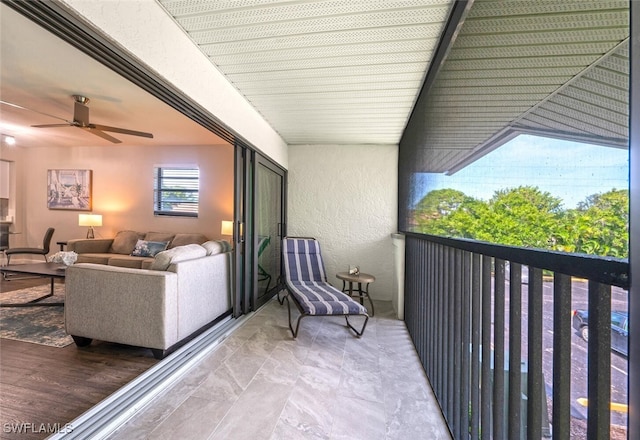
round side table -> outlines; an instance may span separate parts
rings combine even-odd
[[[371,306],[371,312],[370,316],[374,317],[374,307],[373,302],[368,292],[368,288],[369,284],[375,281],[375,276],[365,273],[360,272],[359,274],[350,274],[347,272],[340,272],[336,274],[337,278],[343,281],[342,291],[346,293],[351,297],[356,293],[360,301],[363,306],[364,297],[368,298]],[[354,289],[353,283],[357,283],[357,289]],[[364,289],[363,284],[365,284]]]

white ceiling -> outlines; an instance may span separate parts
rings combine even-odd
[[[138,145],[204,145],[227,144],[222,139],[99,63],[4,5],[0,3],[0,58],[1,66],[0,89],[0,100],[24,107],[31,110],[24,110],[0,103],[0,133],[14,136],[21,147],[59,146],[102,146],[111,145],[115,147]],[[63,123],[59,118],[69,120],[73,119],[73,93],[89,97],[90,121],[92,123],[150,132],[154,135],[152,139],[115,133],[108,133],[121,140],[122,144],[115,144],[75,127],[49,128],[35,128],[30,125]],[[47,113],[50,117],[36,112]]]
[[[397,144],[405,127],[453,3],[449,0],[228,0],[207,1],[158,0],[201,50],[289,144],[321,144],[325,143],[356,144]]]

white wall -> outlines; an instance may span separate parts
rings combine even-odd
[[[320,241],[329,281],[338,288],[342,287],[342,282],[335,277],[335,273],[347,270],[349,264],[358,265],[362,272],[373,274],[377,281],[369,286],[373,299],[391,300],[394,280],[394,252],[391,236],[397,230],[397,172],[398,146],[380,145],[321,145],[297,146],[289,147],[288,216],[287,234],[291,236],[314,236]]]
[[[19,172],[16,184],[17,217],[14,230],[22,233],[11,236],[11,246],[40,246],[44,232],[49,225],[56,229],[52,243],[52,252],[58,250],[54,242],[86,237],[87,228],[78,226],[78,214],[83,211],[53,210],[47,208],[47,169],[88,169],[93,171],[93,213],[103,214],[103,226],[95,228],[96,237],[111,238],[120,230],[194,232],[200,232],[211,238],[220,238],[221,221],[233,219],[233,174],[234,150],[231,145],[213,145],[208,146],[154,147],[132,147],[120,148],[116,146],[61,148],[20,148],[14,159]],[[198,218],[154,217],[153,212],[153,169],[154,165],[197,165],[200,170],[200,205]]]

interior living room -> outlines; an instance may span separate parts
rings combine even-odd
[[[621,295],[629,317],[628,331],[639,327],[640,312],[631,275],[638,272],[638,150],[639,128],[630,123],[640,106],[637,88],[629,87],[638,73],[638,11],[630,1],[525,3],[517,1],[295,1],[185,2],[169,0],[111,2],[11,0],[0,3],[0,129],[0,209],[4,265],[43,264],[42,255],[11,255],[16,247],[40,248],[46,229],[55,228],[47,256],[77,250],[79,260],[62,275],[42,278],[10,275],[0,280],[3,320],[0,347],[1,438],[466,438],[479,438],[484,430],[497,438],[534,437],[635,438],[640,432],[640,350],[631,333],[627,356],[612,355],[609,311]],[[587,255],[506,245],[456,235],[423,233],[419,228],[416,187],[422,173],[453,175],[527,133],[628,151],[628,255]],[[224,312],[168,348],[100,336],[124,328],[157,335],[154,319],[120,303],[114,318],[99,309],[122,290],[134,305],[137,292],[181,291],[181,269],[156,271],[155,277],[176,278],[176,287],[155,288],[135,277],[153,271],[154,258],[133,269],[90,260],[83,247],[109,243],[99,251],[107,261],[125,234],[136,247],[117,258],[130,266],[139,241],[164,244],[168,254],[177,235],[204,236],[194,243],[203,260],[215,259],[205,244],[215,247],[229,263],[221,273],[184,291],[219,290],[212,283],[225,279]],[[329,283],[344,290],[350,275],[365,283],[368,322],[360,339],[339,317],[303,319],[297,336],[290,316],[297,313],[293,293],[283,299],[286,284],[283,237],[317,237]],[[186,213],[194,200],[183,192],[169,216],[157,203],[161,170],[197,170],[197,214]],[[584,283],[592,322],[587,342],[573,333],[566,302],[567,278]],[[18,320],[31,330],[55,312],[62,330],[54,336],[16,335]],[[562,383],[579,362],[560,353],[582,353],[584,387],[579,396]],[[42,304],[63,298],[65,306],[3,307],[34,293]],[[76,193],[59,198],[53,190],[62,175]],[[520,405],[523,396],[547,401],[546,412]],[[552,288],[551,310],[536,301]],[[522,318],[514,311],[522,298]]]

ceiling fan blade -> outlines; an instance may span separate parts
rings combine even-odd
[[[67,124],[45,124],[35,125],[31,125],[31,127],[42,128],[62,127],[66,127],[73,126],[73,124],[65,123]]]
[[[79,127],[95,135],[100,137],[113,143],[122,143],[122,141],[103,132],[99,130],[94,127]]]
[[[29,111],[47,116],[56,119],[69,123],[71,122],[63,118],[39,111],[28,108],[15,104],[5,101],[0,100],[0,104],[1,104],[16,108]]]
[[[124,134],[149,138],[153,138],[153,134],[144,132],[137,131],[121,128],[102,125],[96,124],[89,124],[88,126],[91,128],[95,128],[104,131],[114,132]]]

